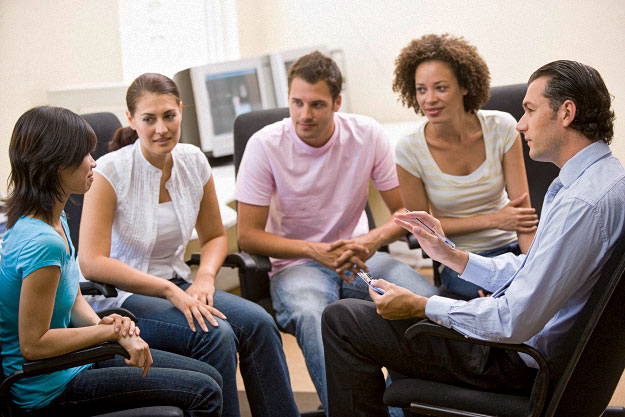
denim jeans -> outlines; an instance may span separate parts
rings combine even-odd
[[[299,416],[292,392],[288,370],[279,332],[271,316],[259,305],[232,294],[217,290],[214,295],[214,307],[226,315],[227,320],[216,318],[220,326],[214,327],[207,322],[209,332],[205,333],[196,324],[197,332],[191,330],[183,314],[167,300],[160,298],[133,294],[121,306],[133,312],[138,318],[137,324],[141,330],[141,336],[151,347],[191,357],[211,365],[216,368],[223,378],[223,416],[239,416],[239,408],[236,381],[237,351],[240,359],[240,368],[251,410],[255,416]],[[172,279],[174,283],[183,289],[191,285],[181,279]]]
[[[222,407],[222,379],[218,372],[211,366],[196,360],[155,349],[150,349],[154,362],[146,377],[140,376],[143,369],[127,366],[121,357],[95,363],[92,367],[81,372],[71,380],[64,391],[47,406],[32,414],[42,416],[47,415],[80,416],[105,413],[126,409],[150,406],[176,406],[184,410],[186,416],[220,416]]]
[[[440,275],[442,285],[450,292],[460,296],[466,299],[471,299],[479,296],[478,291],[481,290],[488,292],[477,285],[458,277],[458,273],[443,265]],[[486,257],[494,257],[501,254],[511,252],[517,255],[521,254],[518,242],[517,242],[500,247],[476,253],[478,255]]]
[[[331,269],[325,267],[314,261],[303,264],[293,266],[280,271],[271,278],[270,287],[273,306],[275,310],[278,323],[288,332],[295,336],[303,353],[308,371],[314,384],[323,406],[327,411],[327,397],[324,355],[321,334],[321,315],[326,306],[339,299],[349,298],[370,299],[367,285],[358,277],[351,283],[346,283]],[[366,263],[373,278],[381,278],[427,297],[437,294],[437,289],[410,267],[394,259],[388,253],[376,252]]]

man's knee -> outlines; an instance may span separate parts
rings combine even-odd
[[[353,315],[353,311],[365,304],[369,304],[371,303],[363,300],[349,298],[336,301],[328,305],[323,312],[321,322],[322,320],[322,327],[326,327],[336,329],[336,325],[340,324],[344,325]]]

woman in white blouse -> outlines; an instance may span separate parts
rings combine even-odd
[[[279,333],[273,320],[260,306],[232,294],[215,290],[215,276],[227,253],[227,239],[221,220],[211,169],[204,154],[196,146],[179,143],[182,105],[177,87],[171,79],[159,74],[144,74],[133,82],[127,92],[127,115],[130,126],[118,130],[110,145],[112,151],[99,159],[92,190],[85,196],[80,232],[80,266],[85,278],[111,284],[120,289],[118,297],[113,299],[96,298],[89,301],[98,308],[113,305],[127,308],[137,315],[142,337],[153,347],[189,356],[213,365],[223,376],[223,416],[239,416],[236,381],[237,351],[249,402],[254,415],[271,416],[298,415],[291,391],[289,377]],[[201,262],[193,282],[182,256],[195,226],[201,246]]]
[[[515,129],[516,122],[512,116],[504,112],[479,110],[488,100],[490,77],[488,68],[476,49],[463,39],[446,35],[426,35],[413,41],[402,50],[396,62],[393,90],[399,93],[403,104],[414,109],[417,114],[424,115],[427,119],[420,122],[413,133],[398,142],[396,150],[397,167],[401,193],[405,206],[411,210],[424,210],[439,218],[446,233],[460,249],[492,257],[505,252],[527,253],[538,223],[535,210],[531,208],[523,158],[521,139]],[[444,267],[441,273],[442,284],[450,291],[466,298],[473,298],[484,294],[481,288],[460,278],[451,269]]]

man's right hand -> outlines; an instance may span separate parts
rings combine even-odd
[[[147,343],[138,336],[124,336],[118,335],[118,342],[130,355],[130,359],[125,359],[126,365],[143,368],[142,377],[146,376],[153,362],[153,360]]]
[[[417,317],[420,318],[425,318],[425,307],[427,302],[427,298],[414,293],[405,288],[396,285],[381,279],[376,279],[370,284],[377,288],[383,289],[385,292],[382,296],[369,287],[369,293],[373,301],[376,305],[376,310],[379,315],[388,320],[399,320]]]

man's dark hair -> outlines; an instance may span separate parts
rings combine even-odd
[[[340,70],[335,62],[330,58],[317,51],[315,51],[300,58],[294,63],[290,67],[288,71],[288,86],[290,91],[292,80],[297,77],[311,84],[315,84],[319,81],[325,81],[329,88],[333,101],[336,101],[341,91],[343,79]]]
[[[614,135],[613,128],[615,116],[611,108],[612,98],[602,78],[596,69],[578,62],[567,60],[559,60],[547,64],[535,71],[529,79],[530,83],[541,77],[547,77],[547,83],[543,95],[550,101],[550,106],[554,113],[558,110],[564,101],[571,100],[576,104],[576,112],[575,117],[570,127],[581,132],[592,141],[601,140],[609,145]]]
[[[55,204],[61,201],[65,194],[60,177],[60,170],[77,168],[83,160],[95,147],[97,139],[93,130],[83,118],[67,109],[57,107],[41,106],[28,110],[18,120],[14,128],[9,146],[9,157],[11,168],[9,179],[9,195],[7,201],[7,228],[12,227],[21,215],[32,215],[41,216],[47,221],[51,221]]]

